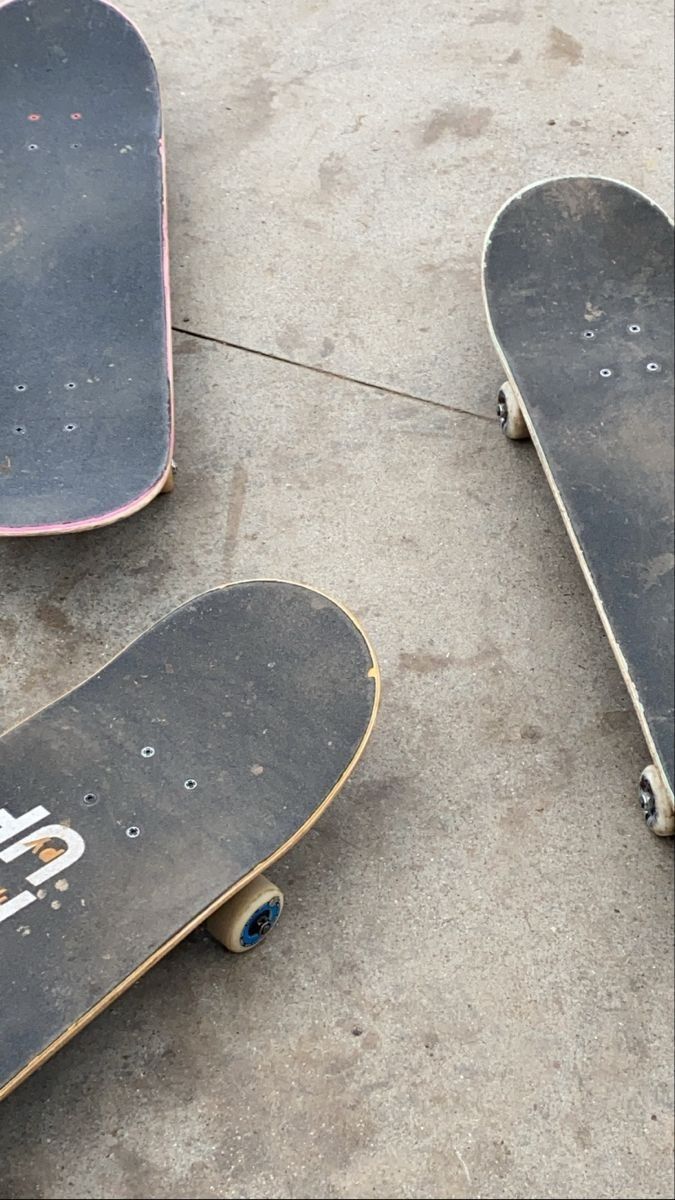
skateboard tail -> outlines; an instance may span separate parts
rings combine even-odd
[[[486,258],[494,230],[503,215],[510,207],[514,203],[524,198],[530,193],[548,185],[572,179],[582,178],[615,185],[632,193],[663,215],[672,226],[673,222],[667,212],[649,196],[639,189],[611,176],[598,175],[586,176],[555,175],[543,177],[517,191],[504,201],[496,213],[486,234],[483,245],[482,262],[483,295],[485,299],[485,288],[484,283]],[[486,304],[486,311],[489,319],[489,311]]]
[[[657,748],[640,698],[633,682],[627,662],[614,633],[602,603],[594,578],[563,502],[548,461],[509,367],[508,362],[493,334],[493,341],[500,358],[505,375],[518,398],[525,421],[562,519],[602,623],[639,721],[643,735],[653,761],[658,767],[672,803],[675,803],[672,781],[668,777],[665,765]]]
[[[129,503],[109,512],[105,512],[85,520],[47,525],[20,526],[14,527],[0,526],[0,537],[6,538],[15,537],[27,537],[54,536],[63,534],[82,533],[107,526],[131,516],[140,511],[163,491],[172,470],[172,457],[170,457],[165,471],[153,485]],[[171,445],[173,450],[173,431]]]

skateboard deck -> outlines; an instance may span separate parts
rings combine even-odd
[[[371,646],[356,620],[326,595],[299,585],[271,580],[233,584],[199,596],[160,621],[87,682],[1,737],[2,805],[0,813],[0,1100],[211,913],[216,935],[229,944],[218,921],[253,888],[252,880],[296,843],[316,821],[352,772],[371,734],[379,702],[379,672]],[[237,926],[240,950],[254,944],[277,918],[283,898],[273,886]]]
[[[571,177],[546,180],[519,193],[501,209],[487,235],[483,263],[484,297],[491,334],[509,380],[500,393],[499,414],[508,436],[532,437],[635,706],[653,761],[641,780],[641,798],[648,824],[658,833],[673,833],[673,536],[673,228],[665,213],[645,196],[623,184],[605,178]]]
[[[0,343],[0,536],[53,534],[86,530],[127,517],[172,484],[173,414],[164,159],[158,82],[150,53],[135,27],[116,8],[99,0],[12,0],[0,6]]]

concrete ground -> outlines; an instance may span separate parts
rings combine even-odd
[[[500,370],[483,319],[478,270],[483,233],[498,205],[538,176],[593,171],[625,179],[671,207],[670,3],[400,0],[126,0],[157,58],[164,93],[169,153],[174,317],[180,464],[177,490],[125,524],[82,538],[0,545],[0,728],[72,687],[174,604],[223,580],[272,574],[305,580],[336,594],[361,615],[381,656],[385,697],[379,725],[361,768],[321,823],[274,871],[288,902],[282,923],[266,945],[246,959],[230,958],[200,934],[189,939],[3,1104],[0,1126],[0,1197],[669,1197],[672,1193],[672,847],[645,832],[635,797],[646,751],[633,711],[533,449],[502,440],[493,413]]]

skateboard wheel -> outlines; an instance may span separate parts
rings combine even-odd
[[[517,396],[513,388],[509,383],[505,382],[499,392],[497,406],[497,411],[502,431],[510,440],[526,440],[530,435]]]
[[[169,493],[173,491],[175,486],[176,463],[172,460],[169,472],[162,488],[162,493]]]
[[[675,832],[675,811],[672,800],[657,767],[652,764],[645,768],[640,781],[640,801],[646,822],[651,831],[658,836],[673,836]]]
[[[208,919],[206,925],[208,932],[227,949],[235,953],[241,953],[254,948],[270,931],[277,922],[283,907],[283,893],[264,876],[260,875],[247,885]]]

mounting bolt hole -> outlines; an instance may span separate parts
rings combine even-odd
[[[596,335],[594,331],[588,329],[583,331],[582,335],[584,339],[589,340],[594,339]]]
[[[77,386],[76,382],[70,381],[65,384],[66,389],[69,390],[74,390]]]
[[[33,152],[38,150],[39,148],[37,144],[33,143],[27,145],[27,147],[28,151]]]
[[[83,802],[85,806],[94,806],[98,801],[98,796],[92,792],[87,792],[83,797]]]
[[[25,435],[26,431],[25,427],[21,425],[17,425],[14,429],[14,433],[18,435]]]
[[[70,433],[77,429],[77,425],[73,423],[69,423],[64,426],[64,432]]]
[[[652,361],[647,363],[647,368],[646,366],[647,371],[652,373],[656,373],[661,371],[661,367],[659,363]]]
[[[611,377],[613,373],[610,368],[603,368],[598,372],[602,378],[607,378]]]
[[[15,391],[21,393],[26,392],[27,388],[25,384],[16,384],[14,388]]]
[[[632,323],[627,326],[627,331],[631,334],[637,334],[641,332],[641,326],[636,323]]]
[[[131,839],[136,839],[140,836],[141,832],[140,828],[136,825],[132,825],[127,828],[126,832],[126,836]]]
[[[196,779],[190,778],[186,780],[184,785],[185,789],[191,791],[196,789],[198,785]]]
[[[154,747],[148,746],[144,746],[141,751],[141,756],[145,758],[150,758],[155,755],[155,751]]]
[[[78,112],[74,112],[70,114],[70,119],[74,121],[78,121],[82,119],[82,114]]]

